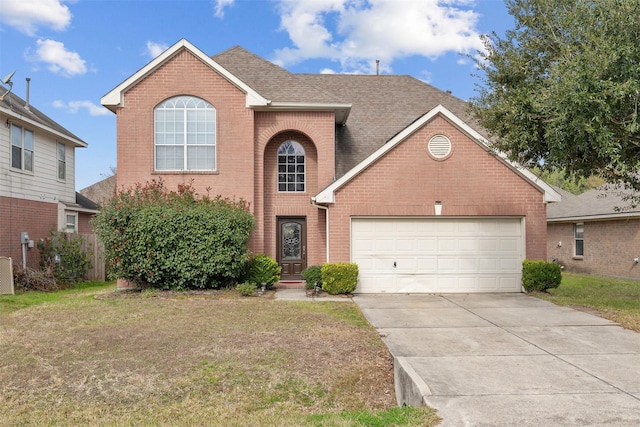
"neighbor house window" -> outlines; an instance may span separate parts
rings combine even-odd
[[[77,230],[77,215],[75,214],[74,214],[69,213],[65,214],[65,231],[68,232],[75,233]]]
[[[577,257],[582,257],[584,254],[584,223],[575,223],[574,226],[574,242],[575,240],[574,249],[574,255]]]
[[[287,141],[280,145],[277,155],[278,161],[278,191],[283,192],[305,192],[305,151],[300,143],[293,141]]]
[[[58,179],[61,180],[66,180],[66,146],[62,143],[58,143],[57,155],[57,159]]]
[[[155,134],[155,171],[216,171],[216,111],[215,107],[202,99],[191,96],[178,96],[167,100],[156,107],[154,116]]]
[[[12,145],[11,162],[13,168],[20,169],[33,172],[34,135],[33,132],[16,125],[12,123],[11,128],[11,141]]]

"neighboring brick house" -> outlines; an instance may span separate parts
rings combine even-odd
[[[283,269],[282,280],[297,280],[304,267],[329,262],[357,262],[360,271],[357,292],[520,292],[521,263],[524,258],[546,259],[546,204],[561,198],[550,186],[488,150],[463,101],[411,77],[387,75],[315,75],[291,73],[237,46],[211,58],[187,41],[182,39],[104,96],[100,102],[117,115],[117,188],[162,178],[171,188],[193,181],[197,191],[247,200],[257,221],[249,246],[254,253],[265,253],[277,259]]]
[[[563,197],[563,202],[549,206],[547,224],[547,255],[564,266],[565,271],[640,280],[640,206],[632,207],[632,201],[622,199],[621,190],[609,189],[605,186],[573,197]]]
[[[26,231],[30,243],[26,244],[27,265],[36,268],[40,257],[34,246],[38,240],[48,237],[53,229],[86,233],[91,233],[89,218],[97,212],[95,204],[75,192],[75,149],[88,147],[86,143],[24,100],[1,87],[0,112],[0,195],[0,256],[12,257],[14,263],[21,265],[23,257],[22,233]]]

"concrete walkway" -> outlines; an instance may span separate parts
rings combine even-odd
[[[277,300],[302,301],[331,301],[348,302],[352,302],[352,299],[350,297],[338,295],[334,296],[328,294],[323,292],[319,296],[315,297],[307,297],[305,289],[276,289],[275,298]]]
[[[438,410],[445,426],[560,426],[577,425],[640,426],[640,334],[626,330],[614,323],[587,313],[556,305],[522,294],[463,294],[429,295],[408,295],[357,295],[353,299],[360,307],[369,321],[377,328],[394,357],[397,396],[399,404],[420,405],[426,404]]]

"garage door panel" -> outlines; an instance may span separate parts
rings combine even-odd
[[[430,218],[353,218],[352,223],[352,260],[358,264],[360,272],[357,292],[520,292],[521,264],[524,257],[524,238],[521,218]]]

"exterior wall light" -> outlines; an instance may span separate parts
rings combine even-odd
[[[442,205],[441,201],[435,201],[435,205],[434,206],[435,210],[435,214],[436,216],[440,216],[442,213]]]

